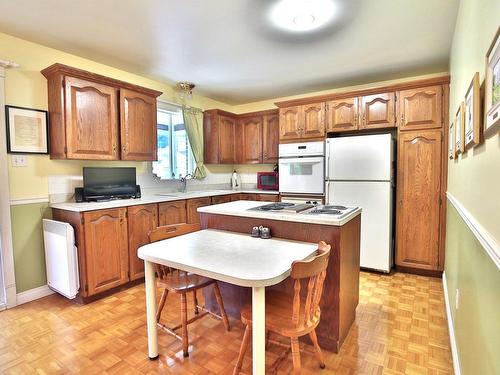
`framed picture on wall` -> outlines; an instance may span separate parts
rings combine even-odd
[[[449,155],[449,159],[455,159],[456,157],[455,132],[455,125],[453,121],[450,123],[448,137],[449,137],[448,141]]]
[[[463,153],[465,149],[464,144],[465,144],[464,139],[464,102],[462,102],[459,107],[458,112],[457,110],[454,124],[455,122],[455,149],[457,154],[459,153]]]
[[[480,90],[479,73],[476,72],[470,84],[465,96],[464,106],[465,130],[465,149],[472,147],[480,142]]]
[[[500,129],[500,26],[486,55],[485,93],[485,119],[484,130],[485,134],[490,134],[498,132]]]
[[[6,110],[7,151],[9,153],[17,153],[48,154],[48,111],[12,106],[5,106]]]

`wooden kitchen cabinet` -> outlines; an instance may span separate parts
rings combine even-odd
[[[316,138],[320,138],[325,136],[325,103],[312,103],[314,104],[303,105],[302,110],[304,118],[301,136],[302,139]]]
[[[215,109],[216,110],[208,110],[204,112],[204,162],[207,164],[233,164],[236,162],[235,141],[235,136],[237,121],[236,115],[223,111]]]
[[[159,220],[159,226],[177,224],[182,223],[186,223],[187,221],[186,200],[175,201],[163,202],[158,204]]]
[[[257,164],[262,163],[263,157],[263,151],[262,142],[263,138],[262,134],[263,128],[263,120],[262,116],[253,116],[249,117],[244,117],[240,118],[237,126],[235,144],[236,142],[236,163],[241,164]]]
[[[257,196],[256,194],[248,193],[240,193],[239,201],[240,200],[249,200],[253,201],[257,200]]]
[[[263,116],[263,126],[262,147],[263,151],[262,156],[262,163],[274,164],[278,162],[279,129],[279,115],[276,113]]]
[[[158,204],[149,204],[145,205],[127,206],[128,239],[129,259],[129,266],[130,280],[135,280],[144,276],[144,261],[137,256],[137,249],[141,246],[149,243],[148,233],[158,227]]]
[[[256,196],[256,200],[259,201],[275,202],[279,202],[279,195],[277,194],[257,194]]]
[[[114,160],[156,160],[156,98],[160,92],[61,64],[53,64],[41,72],[47,78],[49,119],[50,155],[51,159]]]
[[[280,108],[279,114],[279,121],[280,131],[279,138],[284,141],[289,140],[295,140],[317,138],[324,137],[325,133],[325,103],[313,103],[304,105],[282,108]]]
[[[232,194],[230,197],[231,201],[236,201],[241,200],[241,194]]]
[[[360,97],[359,102],[361,107],[360,110],[361,119],[359,125],[359,129],[369,129],[390,128],[396,126],[395,115],[395,93],[391,92],[392,93],[384,93],[371,95]]]
[[[398,111],[399,127],[400,131],[438,128],[442,128],[444,114],[443,113],[443,90],[442,86],[433,86],[400,91],[398,94]]]
[[[279,139],[284,141],[289,140],[293,140],[300,139],[302,130],[304,124],[303,107],[301,106],[292,106],[294,107],[280,108],[279,113]]]
[[[235,143],[236,119],[226,116],[221,116],[220,120],[219,139],[219,164],[234,164],[236,161]]]
[[[222,195],[218,196],[212,196],[211,199],[211,204],[217,204],[231,202],[232,200],[232,195]]]
[[[88,296],[102,292],[126,283],[130,280],[128,273],[129,268],[128,235],[127,227],[126,208],[116,208],[85,212],[83,214],[83,218],[85,238],[85,250],[87,274],[86,275]]]
[[[440,262],[440,231],[444,229],[441,220],[441,186],[443,153],[442,134],[440,129],[414,132],[400,132],[398,147],[398,168],[396,226],[396,265],[404,267],[427,270],[439,270],[442,266]]]
[[[146,95],[130,90],[120,89],[120,123],[121,145],[121,160],[157,160],[157,117],[156,98],[151,96]]]
[[[357,130],[358,128],[358,97],[350,98],[328,101],[326,105],[327,111],[326,132],[337,132]]]
[[[187,219],[187,223],[191,224],[200,223],[200,219],[199,214],[197,211],[197,208],[211,205],[211,197],[204,197],[202,198],[188,199],[186,203]]]
[[[65,115],[67,124],[66,128],[67,136],[66,149],[67,157],[71,159],[119,160],[118,143],[118,127],[116,101],[117,90],[112,87],[76,78],[65,77]]]

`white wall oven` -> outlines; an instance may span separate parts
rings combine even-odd
[[[282,195],[310,195],[322,197],[324,193],[324,173],[325,169],[324,142],[304,142],[302,143],[288,143],[279,145],[279,190]]]

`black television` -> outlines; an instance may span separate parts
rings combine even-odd
[[[132,167],[111,167],[107,168],[93,167],[83,167],[83,194],[86,201],[128,198],[135,197],[137,192],[136,181],[136,168]]]

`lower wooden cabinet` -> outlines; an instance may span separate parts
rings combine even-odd
[[[257,196],[256,194],[248,193],[240,193],[240,200],[250,200],[254,201],[257,200]]]
[[[181,200],[177,201],[165,202],[158,204],[159,218],[159,226],[176,224],[183,223],[187,223],[186,216],[186,200]]]
[[[279,195],[277,194],[257,194],[256,199],[256,200],[260,201],[277,202],[279,201]]]
[[[396,264],[402,267],[434,271],[442,271],[440,234],[444,217],[441,212],[442,196],[442,189],[441,185],[443,156],[442,134],[440,129],[422,131],[400,132],[398,148],[398,169],[396,227]]]
[[[187,200],[186,206],[187,216],[187,223],[192,224],[196,223],[200,223],[200,217],[198,211],[197,213],[197,208],[211,205],[211,197],[202,197],[204,198],[199,198],[191,199]]]
[[[211,197],[211,203],[213,204],[217,204],[231,202],[232,200],[232,195],[222,195],[220,196],[215,196]]]
[[[137,253],[138,248],[143,245],[149,243],[148,233],[158,226],[158,204],[149,204],[147,205],[143,205],[131,206],[127,208],[128,236],[129,262],[129,266],[130,280],[135,280],[144,276],[144,261],[138,258]]]
[[[87,272],[86,277],[87,281],[86,288],[89,295],[95,294],[115,287],[123,284],[129,281],[128,270],[129,269],[128,236],[126,212],[127,208],[118,208],[114,209],[109,209],[85,212],[83,215],[85,244],[85,257]]]

